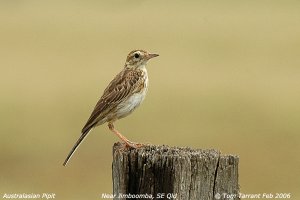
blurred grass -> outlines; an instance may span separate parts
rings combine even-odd
[[[79,135],[80,131],[102,91],[115,74],[121,70],[128,52],[133,49],[145,49],[162,55],[149,63],[150,88],[146,99],[141,108],[128,118],[119,121],[116,126],[125,135],[134,141],[200,148],[213,148],[240,156],[240,177],[241,193],[283,192],[291,193],[293,198],[300,198],[298,187],[300,183],[299,163],[300,99],[300,17],[298,1],[219,1],[215,2],[201,1],[182,2],[178,1],[134,1],[126,2],[110,1],[105,3],[98,1],[79,2],[71,1],[58,2],[22,1],[0,1],[0,64],[1,68],[0,83],[1,98],[0,103],[1,136],[0,145],[1,166],[0,193],[30,193],[55,192],[58,199],[100,199],[100,194],[112,192],[111,177],[111,146],[118,139],[104,126],[95,129],[73,158],[66,169],[61,166],[65,157]]]

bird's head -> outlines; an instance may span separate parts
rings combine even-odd
[[[158,54],[153,54],[146,52],[148,51],[140,50],[134,50],[130,52],[127,57],[125,66],[128,67],[141,67],[146,65],[147,61],[151,59],[152,58],[159,56]]]

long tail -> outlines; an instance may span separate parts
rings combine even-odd
[[[89,133],[90,132],[92,128],[89,129],[82,133],[80,137],[75,144],[68,155],[63,164],[63,166],[66,166],[68,162],[81,143]]]

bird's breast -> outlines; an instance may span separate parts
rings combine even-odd
[[[128,115],[138,107],[145,98],[146,94],[146,88],[144,88],[141,92],[137,93],[135,93],[129,97],[126,101],[123,102],[118,105],[117,112],[117,118],[119,119],[127,116]]]
[[[117,110],[117,118],[119,119],[127,116],[128,115],[140,105],[145,98],[147,92],[148,86],[148,79],[147,72],[145,73],[143,77],[144,81],[140,85],[137,90],[126,99],[127,100],[119,104],[116,110]]]

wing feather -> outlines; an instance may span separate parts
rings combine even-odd
[[[112,110],[116,108],[119,103],[124,101],[125,99],[129,97],[129,94],[136,92],[137,88],[139,88],[142,81],[142,71],[131,70],[124,68],[110,83],[105,90],[102,96],[96,105],[94,109],[82,130],[82,134],[93,127],[100,121],[106,117]]]

